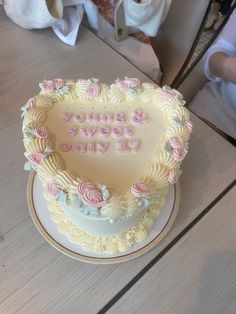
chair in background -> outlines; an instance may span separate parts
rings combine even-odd
[[[231,7],[224,20],[220,26],[209,41],[201,52],[195,59],[190,66],[186,68],[182,75],[177,77],[173,83],[172,87],[177,89],[183,94],[186,101],[187,102],[186,107],[188,106],[196,94],[204,85],[208,81],[204,74],[204,66],[203,57],[205,53],[215,40],[227,22],[236,5]]]
[[[156,37],[152,39],[153,48],[159,60],[163,72],[162,85],[166,84],[171,85],[183,74],[195,49],[204,27],[213,0],[173,0],[169,12]]]

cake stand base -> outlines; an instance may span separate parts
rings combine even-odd
[[[174,222],[179,208],[180,192],[179,184],[171,185],[167,197],[166,202],[159,215],[155,224],[146,239],[139,243],[137,243],[130,249],[124,253],[119,253],[115,255],[99,254],[85,251],[79,246],[73,243],[69,242],[67,236],[59,232],[55,224],[50,216],[50,211],[48,210],[46,201],[43,196],[42,185],[36,173],[35,172],[31,172],[28,179],[27,190],[27,201],[31,217],[38,230],[41,234],[51,245],[64,254],[80,261],[99,264],[107,264],[118,263],[130,260],[139,256],[149,251],[157,245],[167,234]]]

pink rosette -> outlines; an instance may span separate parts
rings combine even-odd
[[[179,99],[183,99],[183,95],[179,92],[177,90],[173,89],[168,86],[164,86],[161,92],[161,95],[167,97],[167,98],[171,98],[178,97]]]
[[[128,84],[129,88],[139,88],[140,86],[140,80],[136,78],[131,78],[125,77],[125,82]]]
[[[34,130],[34,133],[37,137],[42,138],[47,138],[48,136],[47,129],[43,126],[38,126],[40,127],[36,127]]]
[[[51,80],[46,80],[44,81],[40,84],[40,85],[43,91],[48,92],[46,93],[50,93],[53,92],[54,88],[54,82]]]
[[[193,129],[193,125],[191,121],[189,120],[186,121],[186,126],[189,132],[191,133]]]
[[[89,182],[81,182],[78,187],[78,191],[79,195],[81,195],[84,201],[88,204],[95,207],[100,207],[104,205],[105,203],[103,200],[102,194],[101,192],[93,183]]]
[[[184,143],[182,138],[180,137],[174,137],[170,139],[169,142],[170,146],[174,149],[178,148],[182,148],[180,149],[184,148]]]
[[[50,194],[52,194],[54,196],[58,195],[60,193],[61,189],[61,188],[60,184],[53,181],[52,181],[48,183],[47,188]]]
[[[178,182],[179,177],[182,173],[182,171],[178,169],[179,170],[174,170],[170,171],[168,176],[168,180],[170,184],[174,184]]]
[[[54,87],[55,89],[59,89],[63,87],[64,87],[64,80],[60,79],[61,78],[57,78],[53,80]]]
[[[23,106],[27,111],[33,108],[34,106],[35,108],[35,102],[34,98],[30,98],[24,106]]]
[[[125,92],[129,90],[129,86],[128,82],[124,80],[118,80],[120,79],[116,80],[116,82],[117,86],[120,90]]]
[[[94,184],[91,182],[83,182],[79,184],[77,189],[79,194],[82,196],[86,191],[90,190],[95,188]]]
[[[98,96],[100,92],[100,88],[98,84],[96,83],[90,83],[92,84],[88,85],[85,91],[86,95],[90,98],[93,98]]]
[[[174,160],[178,161],[182,161],[185,157],[187,152],[186,151],[184,148],[174,148],[173,151],[172,155],[174,159]]]
[[[144,183],[137,183],[133,184],[131,188],[131,192],[134,196],[139,198],[144,197],[148,197],[149,195],[149,190],[148,186]]]
[[[31,162],[35,164],[39,164],[43,159],[44,158],[44,154],[41,152],[37,152],[33,153],[28,157]]]
[[[116,83],[119,89],[125,92],[129,90],[131,88],[139,88],[140,86],[140,80],[136,78],[131,78],[125,77],[125,80],[122,80],[118,79],[117,78]]]

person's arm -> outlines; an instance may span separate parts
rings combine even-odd
[[[220,35],[208,50],[205,55],[205,64],[204,71],[206,76],[209,80],[216,81],[223,79],[230,81],[236,84],[236,31],[235,33],[236,25],[236,10],[235,8],[224,28]]]
[[[232,82],[236,85],[236,57],[227,55],[225,52],[219,51],[220,52],[216,52],[212,55],[211,56],[209,60],[209,68],[211,72],[214,76],[223,78],[224,79]]]

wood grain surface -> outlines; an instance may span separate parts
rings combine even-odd
[[[169,235],[153,250],[141,257],[126,263],[115,265],[93,265],[81,263],[59,253],[43,239],[31,221],[26,202],[26,186],[28,173],[24,172],[23,167],[25,161],[21,130],[20,107],[32,96],[39,92],[38,81],[58,77],[75,79],[80,78],[98,77],[107,82],[112,82],[118,77],[137,77],[143,81],[149,81],[147,77],[87,29],[81,27],[76,47],[67,46],[54,36],[50,29],[31,31],[22,29],[9,20],[0,8],[0,144],[0,247],[0,313],[95,313],[106,304],[139,272],[156,256],[164,251],[173,240],[227,188],[236,177],[235,148],[193,115],[194,131],[190,142],[189,153],[183,164],[183,174],[180,181],[181,191],[181,202],[177,219]]]
[[[236,310],[236,230],[236,196],[236,187],[234,187],[221,201],[172,248],[161,261],[157,264],[122,298],[114,306],[108,313],[147,313],[174,314],[178,313],[185,314],[197,314],[201,313],[214,314],[235,314]]]

